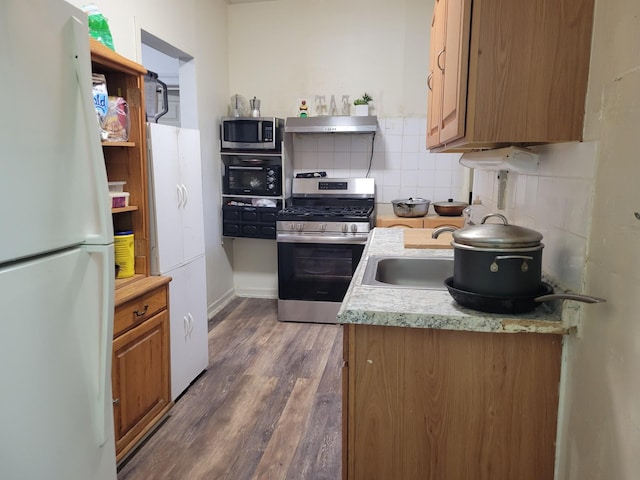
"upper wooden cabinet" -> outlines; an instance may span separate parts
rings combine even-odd
[[[464,134],[465,109],[466,105],[466,81],[468,70],[469,38],[471,2],[462,0],[436,0],[431,27],[431,46],[430,69],[428,84],[429,89],[427,141],[429,148],[458,138]]]
[[[427,124],[427,147],[436,151],[461,152],[477,149],[496,148],[508,145],[528,145],[582,140],[593,16],[593,0],[537,0],[525,1],[503,0],[436,0],[432,19]]]

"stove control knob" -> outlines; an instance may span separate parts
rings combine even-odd
[[[296,225],[296,229],[298,232],[302,232],[304,227],[305,226],[301,223],[297,224]]]
[[[342,227],[342,231],[343,233],[347,233],[348,231],[348,226],[347,224],[343,224]]]
[[[358,229],[357,225],[355,224],[351,224],[351,232],[353,233],[357,233]]]
[[[289,226],[288,230],[290,231],[294,231],[295,229],[295,225],[294,223],[290,223]]]
[[[325,232],[327,228],[327,224],[325,223],[321,223],[319,226],[321,232]]]

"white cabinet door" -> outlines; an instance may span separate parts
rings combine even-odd
[[[178,161],[178,129],[174,127],[150,123],[149,128],[152,162],[151,166],[153,182],[152,187],[152,198],[156,229],[155,239],[158,256],[159,272],[163,274],[181,264],[184,258],[183,252],[182,215],[181,207],[182,199],[182,193],[180,187],[180,169]]]
[[[170,272],[172,279],[170,286],[171,377],[172,400],[174,400],[186,389],[196,376],[208,367],[208,338],[207,315],[206,286],[206,269],[204,256],[200,256],[192,261]]]
[[[200,142],[199,130],[183,129],[165,125],[149,124],[153,183],[152,187],[154,219],[156,226],[156,244],[159,269],[159,273],[164,274],[182,264],[204,253],[204,228],[202,190]]]
[[[205,252],[204,239],[204,216],[203,211],[200,142],[200,134],[198,130],[181,128],[179,132],[178,139],[178,147],[180,159],[180,177],[185,199],[182,209],[183,247],[185,262]]]

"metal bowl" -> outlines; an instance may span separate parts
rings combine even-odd
[[[393,210],[395,215],[401,217],[422,217],[426,215],[428,211],[430,203],[430,200],[419,198],[410,198],[406,199],[392,200]]]
[[[434,209],[437,214],[441,216],[461,216],[464,210],[468,205],[467,203],[463,202],[455,201],[452,199],[448,199],[447,201],[435,202],[433,203]]]

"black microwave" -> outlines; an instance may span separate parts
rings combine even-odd
[[[221,137],[221,149],[252,150],[281,150],[282,133],[284,128],[284,119],[273,117],[222,117],[220,137]]]
[[[277,196],[282,195],[282,187],[281,166],[277,165],[243,166],[244,165],[226,165],[223,185],[224,193],[231,195]]]

